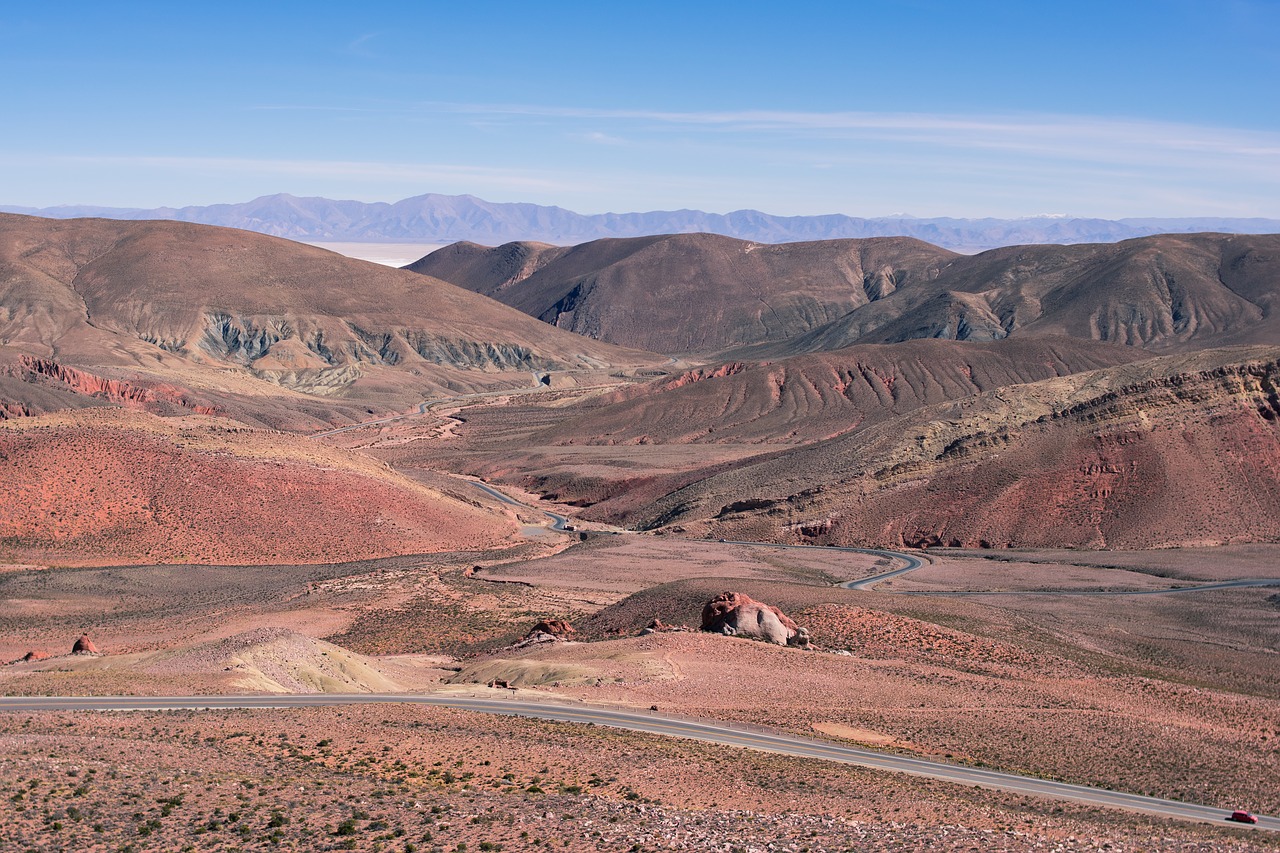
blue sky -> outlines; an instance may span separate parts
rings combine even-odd
[[[65,2],[0,4],[0,178],[0,204],[39,206],[77,203],[143,207],[241,201],[276,192],[385,202],[430,191],[557,205],[588,213],[689,207],[721,212],[748,207],[780,214],[1007,216],[1280,216],[1280,0],[1121,0],[1072,2],[728,2],[244,3]]]

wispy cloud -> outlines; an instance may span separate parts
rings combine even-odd
[[[344,46],[342,52],[349,55],[364,57],[369,58],[375,55],[370,46],[372,41],[380,34],[375,32],[360,35]]]
[[[1143,161],[1153,152],[1162,152],[1269,160],[1280,170],[1280,132],[1101,116],[1048,114],[1013,114],[974,116],[921,113],[850,112],[812,112],[765,110],[713,111],[678,111],[588,108],[540,105],[424,102],[415,104],[391,104],[360,106],[263,104],[253,109],[272,111],[331,111],[413,115],[448,113],[490,118],[525,118],[611,125],[609,130],[576,131],[576,138],[605,144],[623,141],[616,127],[627,126],[650,131],[699,129],[723,133],[808,134],[834,139],[899,142],[941,147],[1017,151],[1032,155],[1081,159],[1112,160],[1137,156]]]
[[[589,132],[568,134],[572,138],[595,144],[604,145],[624,145],[628,143],[624,138],[599,131],[591,131]]]
[[[938,114],[851,112],[799,112],[766,110],[677,112],[653,110],[630,110],[522,105],[430,103],[419,105],[420,110],[501,116],[519,116],[589,121],[609,120],[644,125],[649,129],[672,128],[699,128],[738,133],[817,133],[830,137],[914,143],[943,147],[1018,151],[1039,156],[1105,160],[1136,157],[1145,160],[1153,151],[1269,160],[1280,171],[1280,133],[1253,130],[1081,115],[1033,115],[962,116]]]

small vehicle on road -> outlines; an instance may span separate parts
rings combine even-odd
[[[1241,809],[1236,809],[1230,816],[1226,818],[1229,821],[1251,824],[1256,824],[1258,821],[1257,817],[1248,811]]]

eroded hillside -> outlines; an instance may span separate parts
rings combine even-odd
[[[1280,395],[1280,354],[1274,348],[1226,349],[1157,359],[982,393],[964,400],[924,408],[854,433],[712,476],[666,496],[633,519],[646,527],[663,526],[720,536],[828,543],[924,546],[941,544],[986,547],[1053,545],[1142,548],[1273,540],[1280,536]]]

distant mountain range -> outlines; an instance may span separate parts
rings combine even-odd
[[[471,196],[421,195],[388,204],[276,194],[237,204],[146,209],[79,206],[32,208],[0,205],[0,211],[62,219],[88,217],[129,220],[162,219],[231,227],[302,241],[397,242],[447,243],[465,240],[492,246],[517,240],[569,245],[598,239],[705,232],[765,243],[892,236],[910,236],[957,251],[970,252],[1011,245],[1054,243],[1070,244],[1109,242],[1164,233],[1219,232],[1243,234],[1280,233],[1280,219],[1244,218],[1135,218],[1116,220],[1051,216],[1010,219],[917,218],[906,216],[863,218],[834,214],[810,216],[776,216],[749,209],[720,214],[691,210],[585,215],[561,208],[522,203],[492,203]]]

